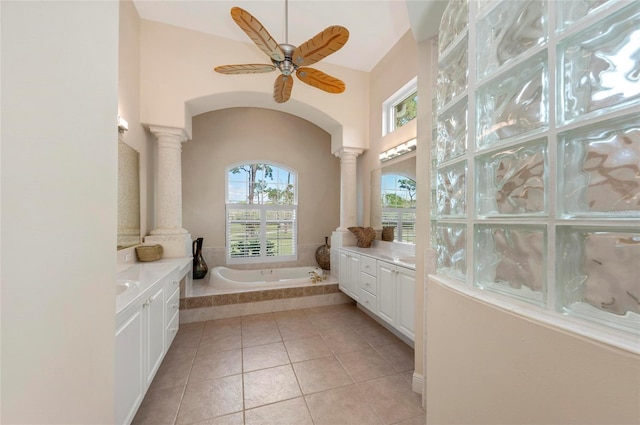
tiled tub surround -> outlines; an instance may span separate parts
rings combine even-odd
[[[192,323],[182,326],[132,424],[294,424],[298,425],[327,424],[425,424],[425,413],[421,406],[420,396],[411,390],[412,371],[414,366],[413,350],[379,325],[352,303]]]
[[[267,283],[264,288],[243,290],[239,289],[217,289],[210,284],[208,279],[194,280],[188,297],[180,299],[180,323],[188,323],[197,321],[218,319],[264,313],[339,304],[349,302],[349,298],[338,290],[337,278],[329,272],[325,272],[326,280],[315,284],[311,282],[302,283],[295,287],[279,287],[277,282]]]
[[[192,285],[181,295],[180,306],[181,313],[180,322],[185,323],[288,310],[325,306],[350,302],[350,299],[339,291],[337,283],[337,273],[325,272],[327,279],[319,283],[314,284],[310,282],[291,288],[282,288],[273,283],[267,288],[247,290],[223,290],[215,289],[209,282],[209,273],[204,279],[194,280]],[[273,269],[288,267],[317,266],[315,259],[315,252],[321,244],[298,245],[298,260],[294,262],[277,263],[235,264],[229,267],[240,270]],[[218,266],[226,266],[226,247],[204,247],[202,251],[210,270]]]

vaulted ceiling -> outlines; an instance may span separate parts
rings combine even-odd
[[[326,62],[369,72],[404,34],[411,28],[416,39],[421,40],[437,34],[437,23],[446,2],[434,0],[291,0],[287,3],[283,0],[175,0],[171,1],[149,0],[133,0],[141,18],[165,23],[247,43],[253,43],[231,18],[230,9],[235,6],[243,8],[260,21],[278,43],[286,43],[286,33],[288,29],[288,43],[298,46],[331,25],[342,25],[350,31],[349,41],[342,49],[326,58]],[[289,17],[285,27],[285,16]]]

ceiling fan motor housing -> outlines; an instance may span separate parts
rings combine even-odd
[[[283,61],[279,61],[272,59],[272,63],[280,70],[282,74],[287,76],[292,74],[293,72],[297,70],[298,66],[293,63],[292,57],[296,47],[290,44],[279,44],[279,46],[283,52],[285,57]]]

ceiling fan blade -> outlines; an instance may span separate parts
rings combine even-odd
[[[224,74],[250,74],[272,72],[277,68],[275,66],[267,64],[239,64],[237,65],[228,65],[218,66],[214,68],[214,71]]]
[[[296,66],[307,66],[315,63],[335,52],[344,46],[349,37],[349,31],[345,28],[341,26],[330,26],[323,31],[312,38],[295,49],[292,59]]]
[[[296,75],[301,81],[313,87],[317,88],[326,92],[335,94],[344,92],[345,88],[345,83],[342,81],[323,72],[313,68],[302,67],[297,70]]]
[[[273,96],[275,101],[278,103],[283,103],[289,100],[291,93],[293,85],[293,78],[291,75],[287,76],[283,75],[279,75],[275,81],[274,88],[274,92]]]
[[[231,16],[237,24],[252,40],[260,49],[272,59],[280,62],[286,58],[282,50],[278,44],[259,21],[244,9],[237,7],[233,7],[231,10]]]

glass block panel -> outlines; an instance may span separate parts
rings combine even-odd
[[[547,38],[547,2],[543,0],[529,0],[514,2],[502,2],[485,16],[478,24],[477,47],[477,69],[479,78],[483,77],[516,58],[531,48],[545,42]]]
[[[629,116],[578,129],[559,135],[558,139],[560,144],[559,155],[559,205],[561,215],[566,218],[578,216],[601,216],[640,217],[640,114]]]
[[[438,247],[437,240],[437,223],[435,220],[431,220],[430,225],[430,245],[433,250],[437,250],[437,245]]]
[[[436,229],[437,273],[447,274],[458,279],[464,280],[466,273],[466,225],[442,224],[438,223]]]
[[[438,109],[440,109],[454,98],[464,92],[467,87],[468,65],[468,44],[466,37],[438,66],[437,87],[436,93]]]
[[[450,166],[439,169],[436,177],[437,179],[436,195],[437,199],[437,217],[447,216],[454,217],[463,217],[466,213],[466,175],[467,167],[466,161]]]
[[[560,307],[564,312],[623,329],[629,330],[640,334],[640,286],[638,278],[640,251],[640,232],[639,228],[601,229],[585,227],[565,227],[558,230],[558,279],[557,288]]]
[[[431,191],[431,206],[430,217],[434,220],[437,216],[437,192],[435,189]]]
[[[467,97],[449,109],[442,115],[438,117],[437,128],[437,162],[443,162],[461,155],[465,153],[467,149],[467,120],[468,110]]]
[[[617,0],[557,0],[556,3],[557,25],[557,30],[561,31],[567,28],[584,17],[600,11],[617,2]]]
[[[619,108],[627,104],[640,102],[640,1],[631,5],[564,41],[558,48],[559,63],[558,68],[558,121],[564,124],[586,115],[599,115]]]
[[[510,138],[523,135],[533,131],[548,127],[548,86],[546,52],[541,53],[524,62],[517,67],[502,75],[479,88],[477,96],[477,147],[481,148],[498,143]]]
[[[546,271],[545,260],[546,232],[544,227],[533,226],[491,225],[477,225],[475,229],[475,265],[476,275],[474,281],[477,287],[497,292],[541,305],[546,303]]]
[[[438,39],[439,49],[439,53],[442,53],[455,39],[459,35],[466,29],[468,21],[468,4],[467,0],[451,0],[448,3],[441,19],[440,23]]]
[[[477,179],[476,188],[477,211],[479,216],[544,214],[546,212],[547,198],[547,142],[545,138],[482,156],[477,159],[475,171]]]

